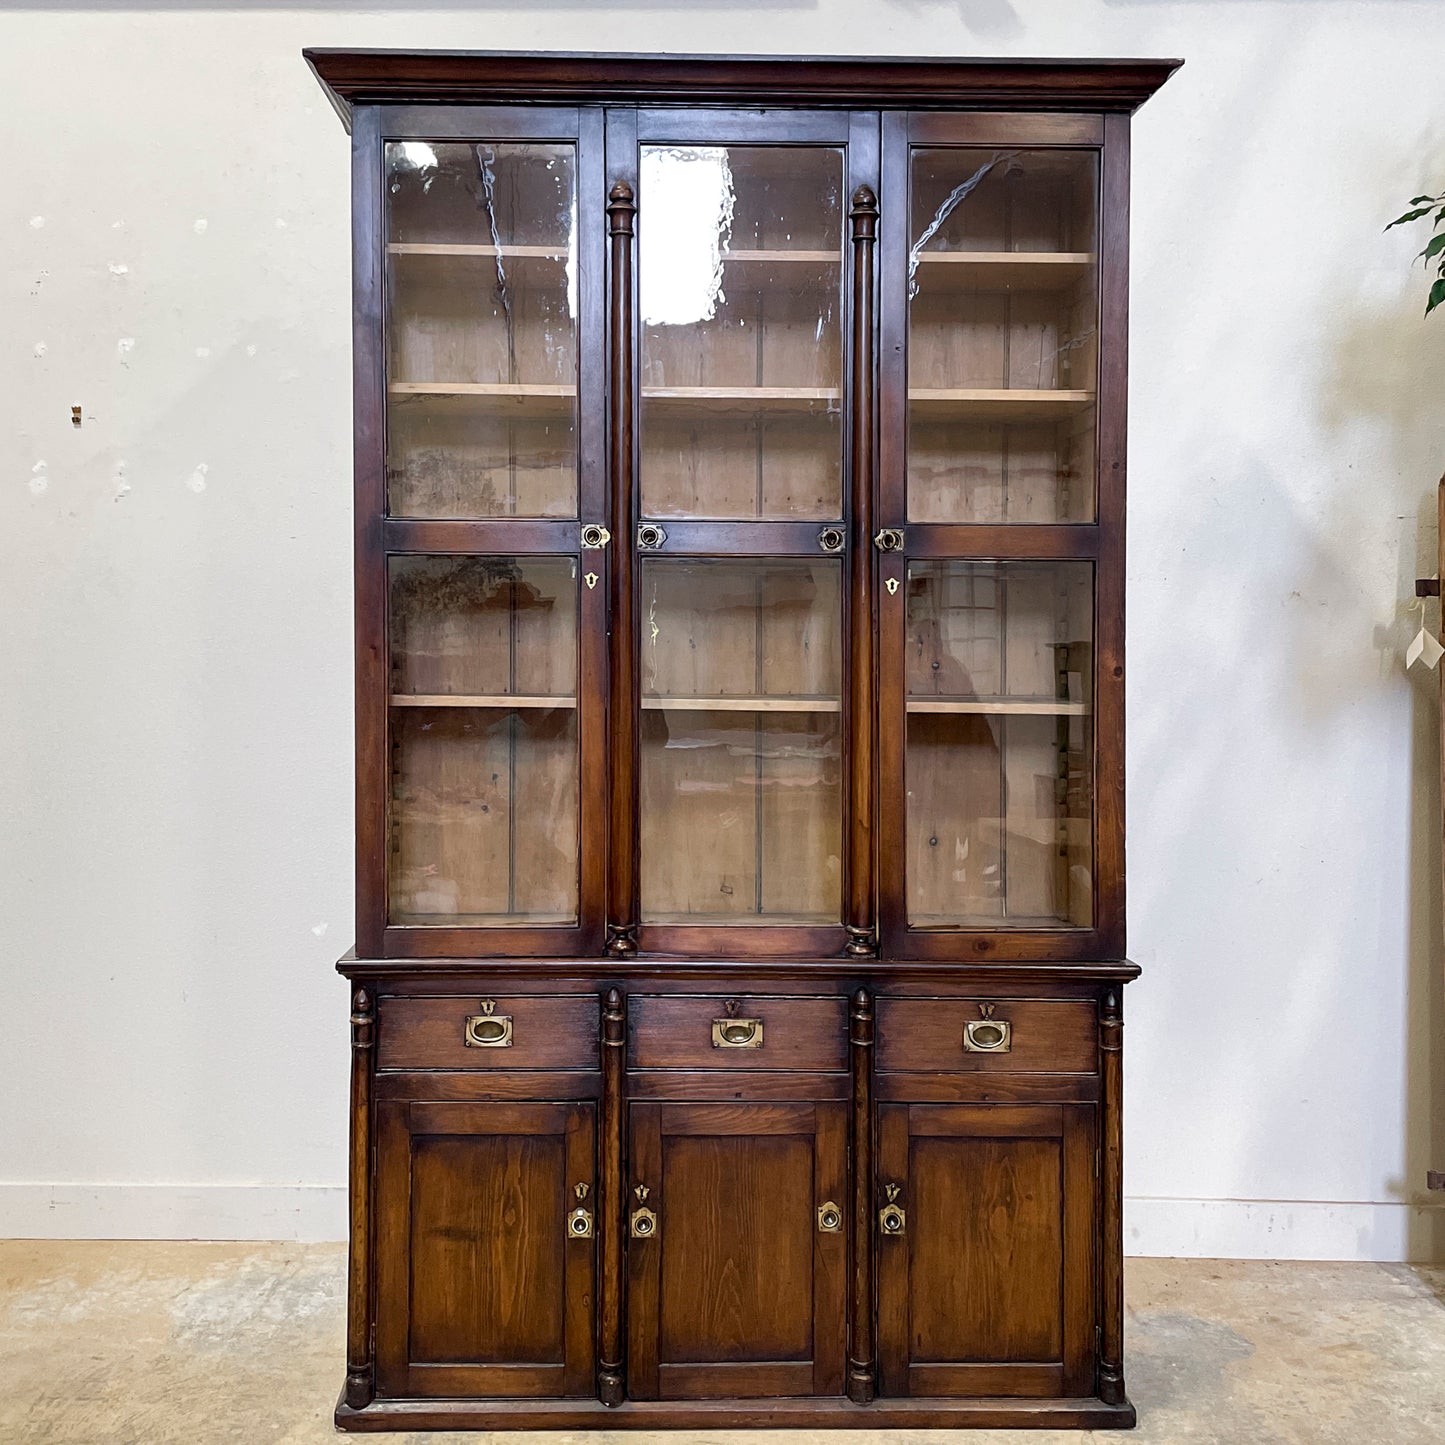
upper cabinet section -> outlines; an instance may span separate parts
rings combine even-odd
[[[1098,164],[1096,151],[913,147],[909,156],[908,345],[908,520],[932,523],[1048,523],[1093,521],[1098,308],[1097,259]]]
[[[570,143],[392,140],[385,145],[387,336],[387,506],[391,516],[434,519],[572,518],[578,515],[578,292],[576,147]]]
[[[640,286],[642,367],[641,512],[646,517],[736,520],[837,520],[843,509],[843,408],[844,153],[839,147],[644,145],[640,153]]]

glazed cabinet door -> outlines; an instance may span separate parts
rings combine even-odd
[[[848,794],[848,674],[852,497],[857,483],[852,447],[850,195],[864,176],[876,183],[877,115],[645,111],[609,119],[609,169],[636,193],[637,288],[613,316],[635,342],[635,410],[621,422],[635,440],[617,495],[632,519],[625,533],[637,679],[627,706],[637,725],[617,755],[630,751],[636,779],[614,821],[614,851],[637,872],[619,882],[616,920],[644,951],[819,956],[844,946]]]
[[[378,1110],[376,1347],[378,1394],[405,1397],[589,1397],[594,1391],[595,1173],[595,1106],[589,1103],[429,1102],[383,1102]]]
[[[601,111],[578,108],[435,107],[363,107],[356,122],[357,247],[358,947],[363,957],[574,955],[601,947],[604,914],[607,502],[604,460],[604,228]]]
[[[631,1173],[628,1246],[629,1394],[640,1399],[756,1398],[842,1395],[845,1347],[847,1119],[842,1103],[633,1103],[630,1112]]]
[[[1127,210],[1118,198],[1123,164],[1097,116],[893,114],[884,117],[879,531],[881,847],[892,864],[880,878],[884,943],[892,956],[948,961],[964,957],[1088,960],[1122,948],[1122,748],[1123,264]]]
[[[1095,1146],[1092,1105],[955,1105],[883,1104],[879,1110],[877,1239],[878,1341],[881,1395],[905,1397],[1042,1397],[1093,1394],[1095,1328],[1094,1277]]]

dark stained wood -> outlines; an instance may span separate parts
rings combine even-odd
[[[608,196],[610,314],[609,339],[610,430],[609,434],[613,541],[611,549],[611,645],[613,696],[610,747],[611,790],[610,801],[608,953],[623,959],[635,953],[638,910],[638,820],[637,783],[639,775],[637,637],[632,554],[635,478],[633,367],[636,342],[633,288],[634,223],[637,211],[634,188],[628,180],[617,180]]]
[[[850,1011],[850,1043],[852,1070],[852,1115],[851,1119],[852,1191],[850,1313],[847,1394],[854,1403],[865,1406],[875,1398],[877,1385],[877,1364],[874,1331],[873,1254],[873,1200],[874,1196],[872,1075],[874,1050],[874,1004],[866,988],[853,994]]]
[[[351,162],[353,311],[355,716],[356,756],[356,945],[361,956],[383,956],[382,935],[386,917],[387,804],[390,781],[388,754],[388,646],[386,634],[387,578],[382,536],[385,509],[386,386],[383,329],[384,230],[381,140],[375,113],[362,111],[353,129]]]
[[[595,1191],[593,1105],[417,1102],[381,1104],[377,1193],[382,1227],[378,1234],[377,1389],[385,1395],[592,1395],[594,1238],[569,1238],[565,1224],[579,1183]]]
[[[1095,744],[1095,836],[1096,926],[1103,954],[1123,958],[1127,945],[1125,921],[1125,829],[1124,680],[1126,497],[1129,186],[1129,124],[1126,116],[1106,119],[1101,181],[1100,335],[1098,389],[1098,514],[1102,545],[1096,576]]]
[[[1101,996],[1099,1014],[1099,1042],[1103,1081],[1102,1137],[1100,1141],[1100,1340],[1097,1393],[1104,1402],[1115,1405],[1126,1403],[1123,1363],[1124,1300],[1123,1295],[1122,1073],[1122,993],[1116,988],[1109,988]]]
[[[553,998],[480,993],[474,996],[454,998],[388,998],[381,1003],[378,1068],[385,1070],[449,1069],[465,1070],[594,1069],[598,1066],[596,995],[578,994]],[[483,1001],[493,1004],[495,1015],[512,1019],[512,1044],[507,1047],[475,1047],[465,1044],[466,1018],[484,1013]]]
[[[995,998],[880,999],[878,1007],[877,1068],[881,1071],[917,1070],[992,1073],[1094,1073],[1097,1069],[1095,1008],[1089,1001],[1002,1000]],[[1011,1024],[1010,1050],[1006,1053],[967,1052],[963,1046],[966,1024],[984,1019],[987,1007],[993,1020]]]
[[[876,1431],[882,1429],[1033,1429],[1113,1430],[1133,1428],[1137,1418],[1133,1405],[1109,1406],[1096,1399],[985,1399],[881,1401],[862,1408],[847,1400],[785,1399],[733,1399],[686,1402],[633,1400],[611,1412],[595,1401],[558,1402],[517,1400],[486,1402],[459,1400],[427,1402],[377,1400],[363,1411],[352,1411],[339,1404],[336,1414],[337,1428],[350,1432],[410,1430],[584,1430],[589,1429],[692,1430],[833,1428]]]
[[[624,1169],[624,1075],[627,1001],[620,988],[608,989],[602,1003],[601,1046],[603,1083],[597,1223],[600,1240],[600,1281],[597,1391],[600,1401],[611,1408],[622,1404],[626,1393],[624,1347],[627,1190]]]
[[[345,121],[352,107],[372,103],[468,103],[538,99],[655,104],[673,101],[722,105],[875,105],[976,109],[1129,111],[1146,101],[1183,62],[1175,60],[1030,60],[846,57],[777,58],[496,52],[311,49],[302,52]]]
[[[347,1318],[347,1372],[343,1398],[349,1408],[359,1409],[369,1404],[374,1394],[374,1368],[371,1345],[372,1173],[372,1087],[375,1035],[375,997],[369,990],[360,986],[353,991],[351,1025],[352,1060],[350,1110],[349,1179],[349,1256]]]
[[[712,1069],[732,1071],[779,1070],[844,1070],[847,1066],[846,1000],[839,998],[777,998],[743,994],[694,997],[638,994],[631,995],[629,1010],[629,1066],[634,1069]],[[713,1022],[728,1018],[757,1019],[762,1023],[762,1046],[746,1048],[713,1046]]]
[[[1124,959],[1123,676],[1129,112],[1168,76],[1175,62],[716,58],[324,51],[306,53],[353,132],[358,949],[337,966],[353,982],[347,1372],[336,1421],[342,1429],[1128,1427],[1122,1354],[1122,985],[1139,971]],[[639,884],[642,636],[637,545],[641,316],[636,257],[640,144],[843,147],[851,218],[839,313],[843,498],[839,517],[809,522],[663,519],[662,556],[820,558],[819,529],[842,529],[841,835],[826,850],[841,866],[837,922],[641,923]],[[390,138],[576,142],[577,517],[467,520],[386,517],[386,210],[382,142]],[[598,585],[577,584],[578,922],[501,928],[389,925],[386,912],[390,793],[387,560],[404,555],[574,558]],[[1093,917],[1086,928],[908,928],[905,763],[909,565],[948,560],[1079,561],[1094,570],[1093,742],[1069,743],[1068,789],[1093,746]],[[1023,441],[1024,467],[1094,482],[1095,522],[1070,483],[1012,523],[983,503],[942,522],[908,522],[910,147],[954,147],[1099,157],[1096,231],[1075,243],[1098,253],[1097,350],[1076,385],[1096,390],[1093,459]],[[947,358],[988,351],[992,311],[956,306],[931,321],[926,387],[956,388]],[[467,1049],[462,1029],[486,999],[515,1022],[511,1049]],[[986,1008],[1014,1029],[1008,1054],[966,1053],[962,1029]],[[762,1049],[713,1049],[713,1018],[763,1018]],[[1029,215],[1024,232],[968,233],[964,244],[1045,249],[1050,225]],[[485,247],[451,255],[438,243],[419,265],[474,276]],[[952,462],[920,441],[930,517]],[[884,1236],[877,1219],[893,1184],[908,1226]],[[1025,302],[1016,323],[1027,347],[1053,323]],[[579,1183],[595,1223],[590,1237],[566,1231]],[[637,1207],[656,1213],[653,1234],[628,1236]],[[875,550],[879,527],[904,532],[902,551]],[[837,1203],[844,1227],[820,1231],[817,1207]],[[609,529],[606,548],[580,548],[584,525]],[[1031,261],[1009,262],[1009,285],[1029,287]],[[541,246],[521,247],[523,264],[556,265]],[[1055,220],[1059,261],[1070,261],[1067,222]]]
[[[847,608],[850,627],[849,688],[847,711],[849,787],[846,822],[845,923],[849,933],[848,955],[870,957],[877,953],[874,800],[876,784],[875,748],[874,639],[877,626],[874,607],[873,498],[875,487],[875,259],[878,219],[878,200],[872,187],[862,184],[854,193],[851,213],[853,296],[850,400],[852,425],[849,449],[853,522],[849,553],[850,585]]]
[[[1093,1276],[1095,1179],[1092,1167],[1093,1109],[1087,1105],[883,1105],[880,1109],[880,1185],[895,1184],[907,1217],[904,1232],[879,1239],[880,1337],[883,1393],[924,1397],[955,1392],[1032,1395],[1090,1392],[1095,1314],[1089,1283]]]
[[[630,1379],[634,1398],[658,1398],[676,1388],[693,1395],[765,1395],[778,1391],[842,1393],[846,1331],[847,1233],[819,1230],[815,1211],[826,1201],[845,1209],[847,1110],[842,1102],[817,1104],[637,1104],[631,1110],[635,1181],[650,1189],[645,1203],[658,1215],[654,1237],[629,1241],[632,1287]],[[656,1382],[656,1394],[645,1393],[638,1383],[638,1370]],[[645,1319],[638,1314],[638,1299],[655,1306]]]

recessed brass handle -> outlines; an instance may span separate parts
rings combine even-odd
[[[763,1044],[763,1020],[756,1018],[720,1018],[712,1020],[712,1047],[717,1048],[733,1048],[744,1049],[761,1048]]]
[[[667,541],[667,534],[664,528],[655,524],[641,524],[637,530],[637,544],[640,549],[649,550],[661,547]]]
[[[822,551],[829,553],[837,553],[842,551],[845,543],[845,535],[841,527],[823,527],[818,534],[818,543]]]
[[[841,1232],[843,1223],[843,1216],[840,1207],[832,1201],[827,1201],[817,1209],[817,1221],[819,1232],[834,1233]]]
[[[611,540],[611,535],[607,528],[597,524],[588,524],[581,529],[581,544],[584,549],[591,550],[597,550],[605,548]]]
[[[495,1014],[495,1001],[483,1001],[481,1014],[466,1017],[464,1032],[464,1044],[468,1047],[490,1048],[511,1047],[513,1042],[513,1020],[511,1016]]]
[[[1007,1021],[991,1019],[966,1022],[964,1030],[963,1047],[966,1052],[1007,1053],[1011,1051],[1011,1024]]]
[[[882,1233],[891,1236],[903,1235],[906,1228],[906,1218],[905,1209],[896,1202],[902,1187],[895,1183],[885,1185],[886,1204],[879,1211],[879,1226]]]
[[[874,542],[877,549],[882,552],[893,552],[902,551],[904,547],[904,534],[901,529],[885,528],[878,531],[874,537]]]
[[[568,1238],[587,1238],[593,1235],[593,1215],[582,1204],[590,1191],[590,1186],[585,1182],[578,1182],[572,1189],[579,1203],[577,1207],[567,1215],[566,1227]]]
[[[639,1207],[633,1210],[630,1216],[630,1233],[634,1238],[647,1238],[657,1234],[658,1222],[656,1214],[644,1204],[650,1192],[646,1185],[639,1185],[634,1188],[634,1193],[639,1203]]]

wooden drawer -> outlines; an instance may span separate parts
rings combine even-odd
[[[882,997],[877,1000],[876,1068],[880,1071],[984,1071],[1030,1073],[1095,1073],[1097,1065],[1097,1013],[1093,1001],[1071,1000]],[[989,1023],[1006,1026],[1007,1037],[995,1052],[987,1048],[998,1037],[983,1026]],[[973,1025],[973,1049],[964,1046],[968,1025]]]
[[[711,996],[633,996],[629,1000],[629,1066],[636,1069],[843,1070],[847,1065],[847,1002],[841,997]]]
[[[600,1001],[594,994],[564,996],[426,997],[384,997],[379,1004],[378,1068],[385,1070],[595,1069],[599,1067]],[[470,1028],[476,1043],[468,1042],[469,1019],[480,1020]],[[492,1003],[490,1015],[484,1005]]]

